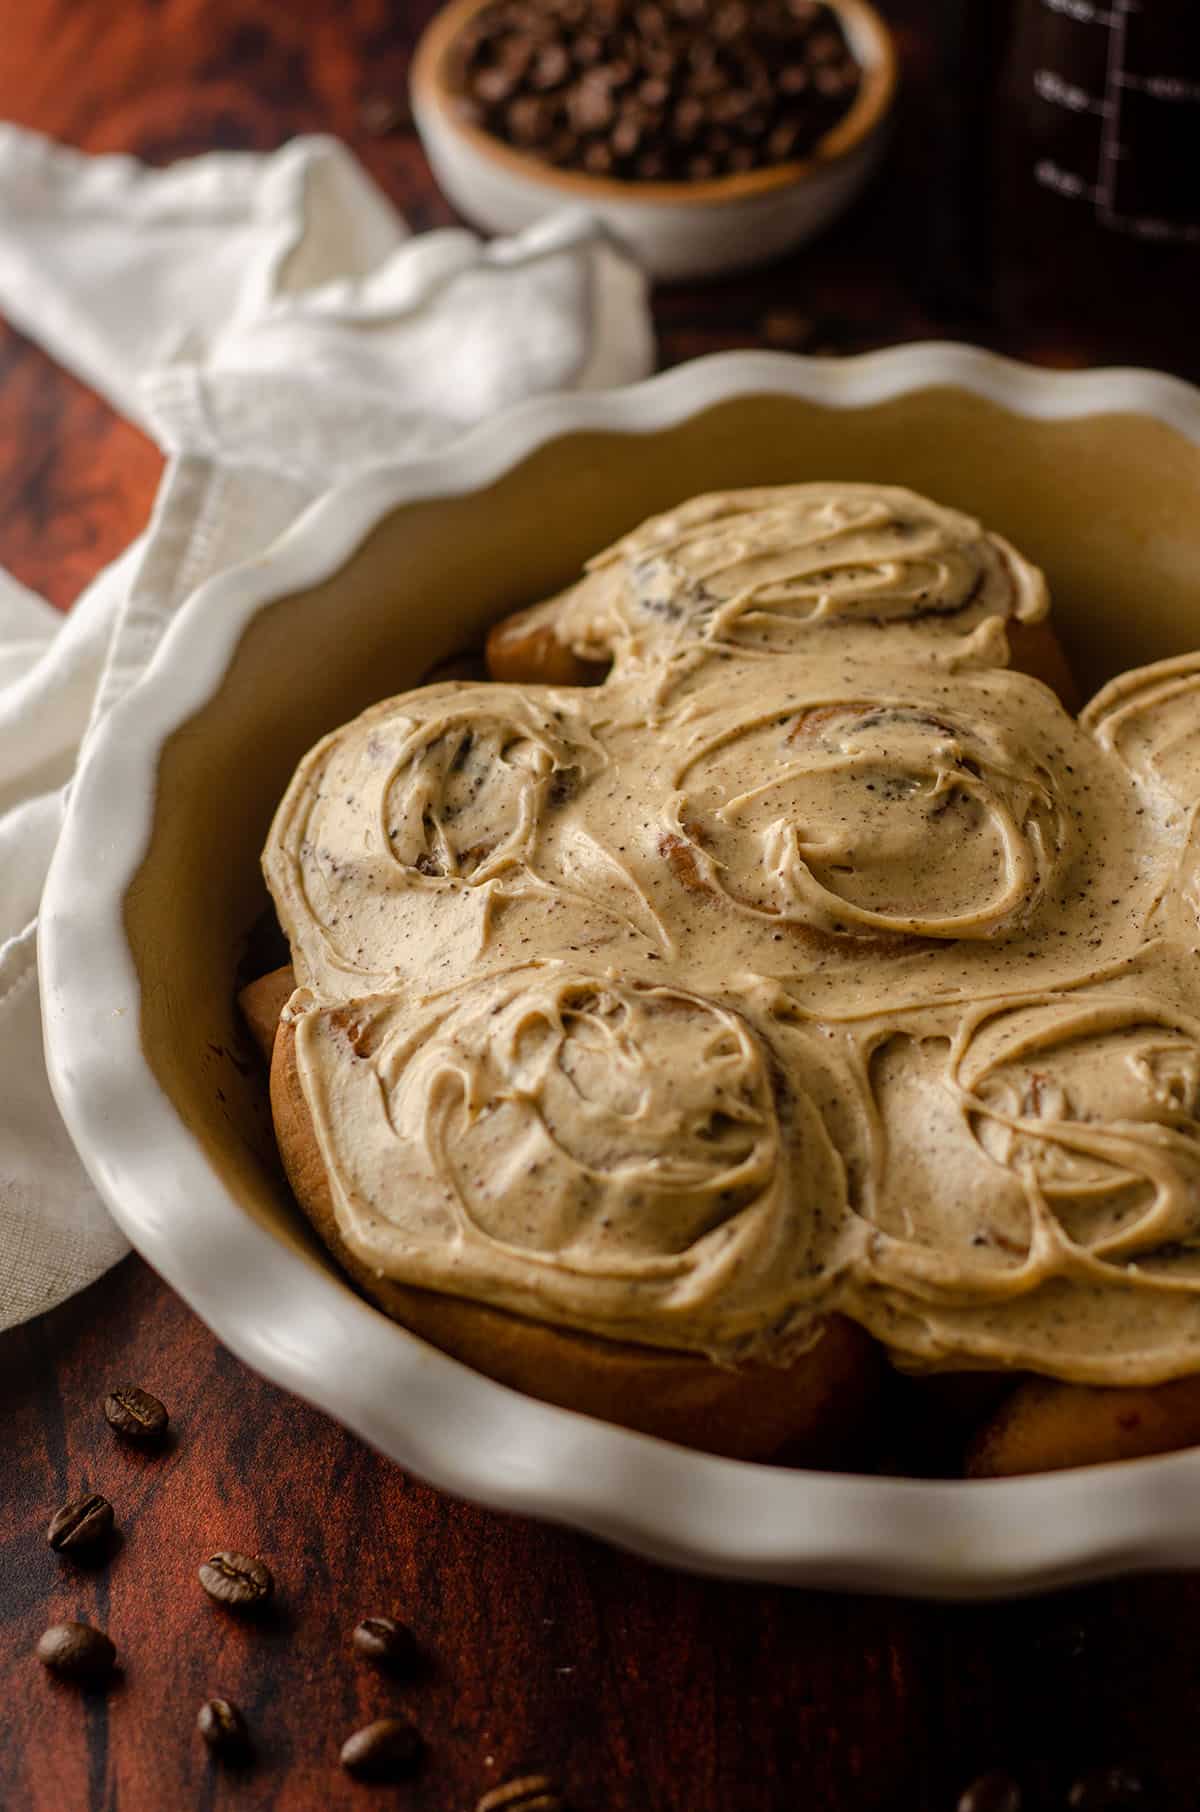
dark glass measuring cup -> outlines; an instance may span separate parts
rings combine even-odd
[[[993,90],[973,142],[991,153],[979,159],[980,202],[986,211],[978,238],[986,250],[980,277],[1003,342],[1006,321],[1024,345],[1034,338],[1043,356],[1063,362],[1093,361],[1163,364],[1200,379],[1200,0],[957,0],[970,24],[974,69],[990,63]]]
[[[1200,7],[1195,0],[1028,0],[1019,13],[1010,74],[1011,100],[1026,112],[1024,155],[1032,182],[1089,218],[1096,229],[1150,243],[1200,243]]]

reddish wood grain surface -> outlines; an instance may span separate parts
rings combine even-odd
[[[255,1807],[297,1812],[373,1803],[458,1812],[508,1773],[536,1766],[558,1776],[578,1812],[947,1812],[971,1775],[1004,1764],[1026,1782],[1028,1808],[1062,1808],[1070,1778],[1093,1763],[1129,1763],[1157,1782],[1166,1812],[1200,1807],[1200,1734],[1195,1713],[1200,1584],[1192,1579],[1131,1581],[999,1608],[936,1607],[704,1582],[660,1571],[575,1535],[466,1508],[406,1477],[326,1419],[249,1374],[136,1258],[79,1299],[0,1342],[5,1488],[0,1548],[0,1807],[32,1812],[162,1812]],[[5,9],[0,40],[0,114],[93,151],[132,150],[156,162],[214,147],[271,147],[298,130],[343,135],[417,228],[451,219],[411,138],[369,139],[358,122],[363,99],[398,90],[429,0],[24,0]],[[1200,353],[1117,287],[1088,309],[1012,312],[975,263],[980,191],[947,156],[972,111],[940,80],[935,45],[956,10],[935,0],[894,0],[908,87],[902,120],[882,182],[822,244],[765,274],[661,294],[655,303],[664,361],[761,340],[767,310],[793,311],[792,336],[815,350],[852,351],[928,333],[964,336],[1049,361],[1160,360],[1196,376]],[[63,607],[145,521],[160,464],[154,448],[12,330],[0,328],[0,560]],[[407,1788],[357,1788],[339,1773],[336,1749],[356,1723],[402,1707],[428,1737],[427,1763]],[[46,1623],[75,1614],[106,1626],[119,1646],[123,1673],[109,1696],[83,1699],[45,1677],[31,1650]],[[263,1553],[279,1577],[280,1607],[263,1625],[246,1627],[209,1604],[194,1581],[197,1561],[219,1544]],[[108,1566],[86,1572],[49,1552],[43,1526],[59,1501],[90,1488],[112,1497],[123,1536]],[[131,1376],[169,1400],[176,1435],[158,1460],[118,1447],[98,1412],[103,1388]],[[349,1630],[363,1613],[402,1614],[421,1636],[429,1664],[414,1682],[394,1685],[350,1657]],[[213,1773],[191,1728],[199,1700],[215,1691],[239,1700],[255,1728],[257,1763],[237,1777]]]

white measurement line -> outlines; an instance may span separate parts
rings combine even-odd
[[[1110,225],[1114,224],[1118,165],[1121,154],[1119,134],[1121,90],[1119,78],[1123,72],[1128,13],[1131,9],[1130,0],[1114,0],[1106,63],[1103,124],[1101,138],[1097,184],[1097,211],[1099,218]]]
[[[1084,199],[1095,203],[1101,199],[1096,186],[1088,182],[1076,172],[1065,169],[1050,159],[1041,159],[1035,164],[1034,171],[1035,180],[1043,187],[1070,199]]]
[[[1168,76],[1142,76],[1121,72],[1117,78],[1117,85],[1124,89],[1141,92],[1159,100],[1181,102],[1200,102],[1200,82]]]
[[[1179,243],[1200,245],[1200,225],[1183,225],[1154,217],[1142,216],[1130,216],[1117,214],[1112,216],[1112,225],[1119,230],[1139,239],[1161,243]]]
[[[1047,102],[1077,113],[1088,112],[1103,115],[1108,111],[1108,104],[1094,96],[1078,85],[1068,81],[1053,70],[1041,68],[1034,71],[1033,82],[1035,91],[1039,97]]]
[[[1132,3],[1123,7],[1118,0],[1112,8],[1096,4],[1091,0],[1042,0],[1047,10],[1064,16],[1078,23],[1092,23],[1104,26],[1113,26],[1122,14],[1140,10],[1140,6]]]

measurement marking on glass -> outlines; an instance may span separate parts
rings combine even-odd
[[[1094,4],[1092,0],[1043,0],[1047,10],[1063,15],[1079,23],[1095,23],[1103,25],[1111,25],[1114,21],[1115,13],[1107,7]]]
[[[1111,225],[1115,224],[1117,165],[1121,152],[1119,136],[1121,91],[1118,78],[1124,66],[1128,12],[1132,10],[1130,0],[1114,0],[1114,17],[1109,29],[1099,173],[1097,184],[1097,210],[1101,219]]]
[[[1091,112],[1102,115],[1109,111],[1109,104],[1091,95],[1083,88],[1066,80],[1052,70],[1040,68],[1034,72],[1033,80],[1035,89],[1040,98],[1074,112]]]
[[[1132,72],[1126,67],[1128,20],[1145,9],[1142,0],[1042,0],[1043,8],[1081,25],[1093,25],[1107,32],[1103,94],[1097,94],[1053,69],[1039,67],[1032,73],[1033,92],[1047,104],[1077,115],[1092,114],[1101,121],[1096,170],[1093,180],[1076,170],[1065,168],[1052,157],[1041,157],[1034,166],[1035,182],[1066,198],[1089,203],[1102,224],[1148,241],[1200,243],[1200,223],[1185,223],[1146,213],[1128,214],[1118,207],[1118,184],[1121,164],[1129,158],[1129,148],[1122,138],[1122,101],[1125,94],[1137,93],[1167,105],[1200,105],[1200,80],[1187,76]]]
[[[1120,71],[1116,78],[1117,85],[1124,89],[1144,93],[1156,99],[1183,102],[1200,102],[1200,82],[1165,76],[1140,76]]]
[[[1099,198],[1096,186],[1086,182],[1078,173],[1064,169],[1051,159],[1040,159],[1034,169],[1035,178],[1040,185],[1070,199],[1086,199],[1094,202]]]

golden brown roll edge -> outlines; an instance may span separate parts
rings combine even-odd
[[[787,1445],[792,1460],[831,1464],[852,1446],[877,1388],[881,1361],[871,1337],[843,1316],[829,1316],[818,1344],[787,1367],[758,1363],[726,1369],[701,1356],[657,1350],[552,1327],[492,1306],[412,1287],[378,1275],[348,1248],[339,1231],[330,1188],[296,1063],[294,1028],[282,1024],[275,1039],[271,1068],[271,1101],[280,1154],[297,1201],[340,1267],[377,1306],[412,1332],[486,1376],[536,1398],[714,1454],[747,1459],[766,1458]]]

